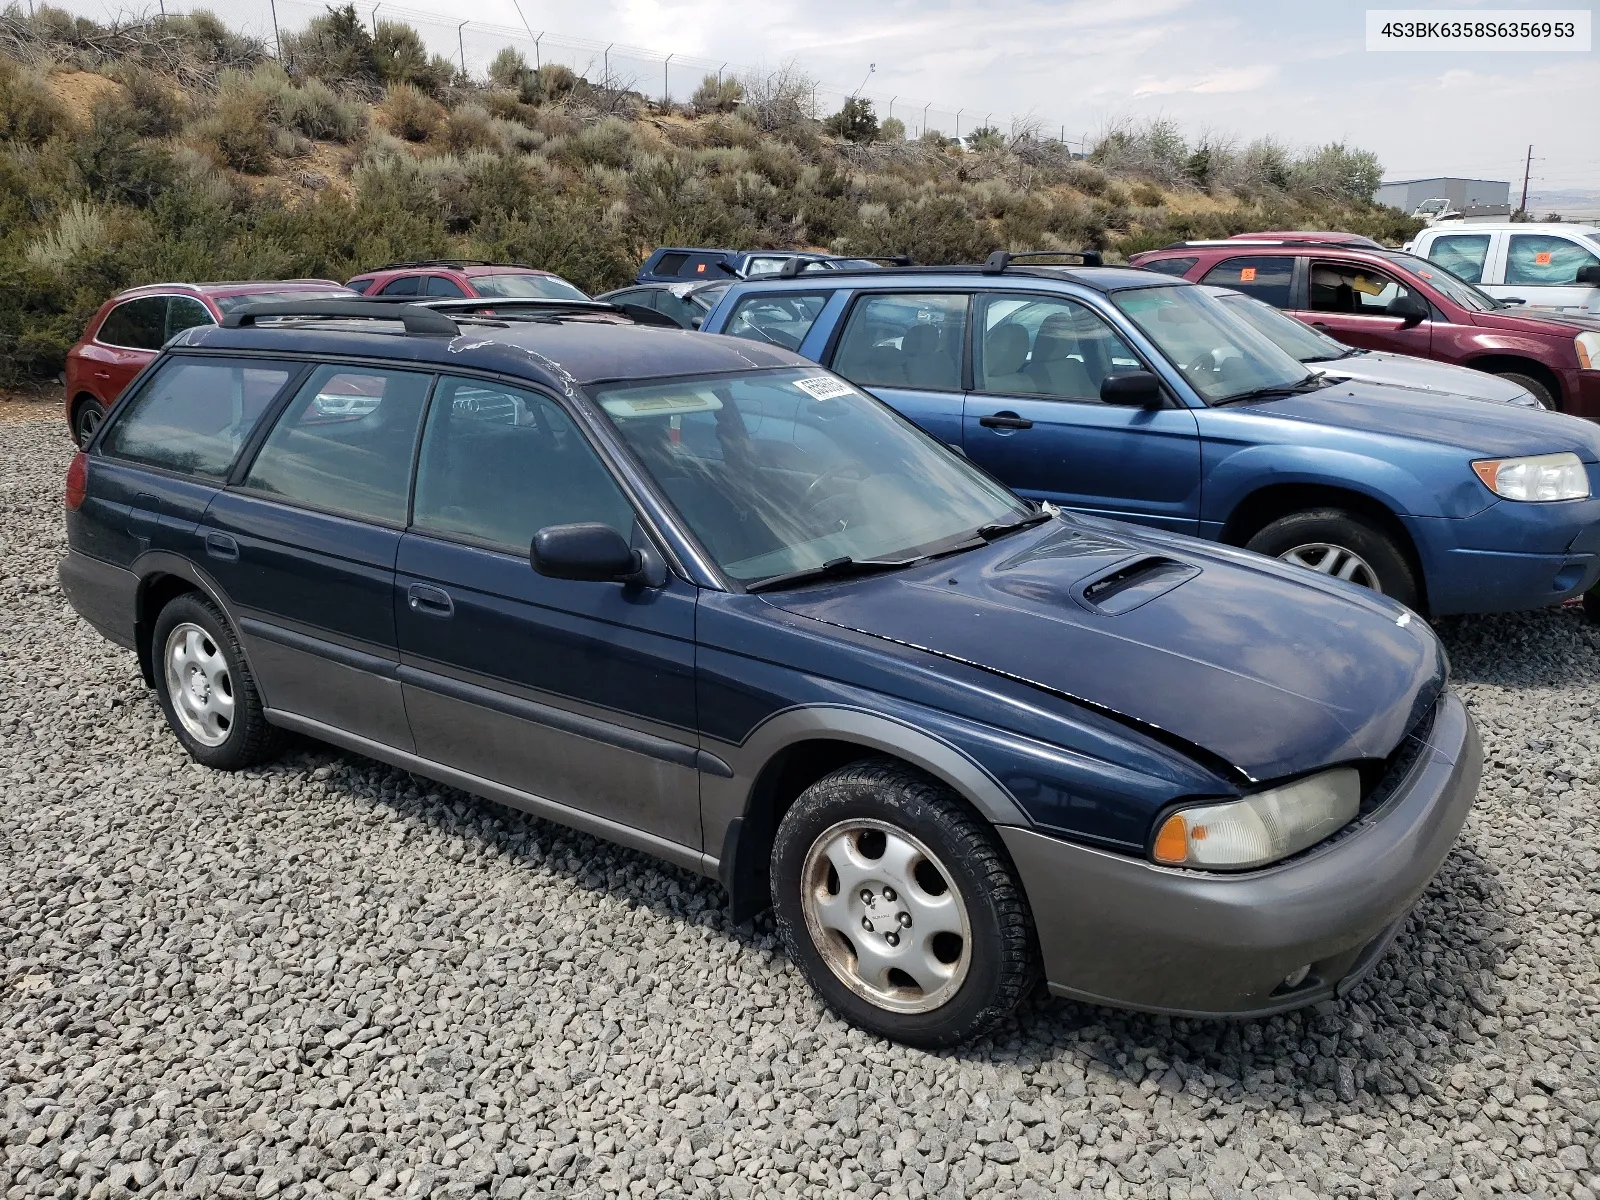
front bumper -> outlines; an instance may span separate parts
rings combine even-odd
[[[1405,521],[1423,559],[1430,616],[1526,610],[1549,606],[1584,593],[1600,579],[1600,491],[1588,500],[1528,504],[1501,499],[1469,518],[1405,517]],[[1600,481],[1600,468],[1589,467],[1592,484]]]
[[[1478,788],[1483,753],[1472,719],[1456,694],[1446,690],[1417,757],[1390,798],[1357,829],[1282,865],[1233,876],[1180,870],[1067,842],[1020,827],[999,828],[1031,904],[1049,986],[1056,994],[1094,1003],[1193,1017],[1258,1016],[1285,1011],[1348,992],[1376,963],[1454,844]],[[1285,978],[1305,965],[1311,970],[1298,987],[1283,989]]]
[[[1600,370],[1573,368],[1561,372],[1561,381],[1563,390],[1562,410],[1572,415],[1600,422]]]

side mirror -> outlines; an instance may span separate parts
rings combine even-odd
[[[537,531],[532,542],[530,556],[533,570],[550,578],[600,582],[638,582],[644,580],[642,557],[619,532],[607,525],[590,522],[548,526]]]
[[[1582,285],[1600,287],[1600,264],[1591,264],[1583,267],[1578,270],[1575,277],[1575,283]]]
[[[1427,303],[1420,298],[1410,293],[1405,293],[1396,296],[1385,306],[1386,315],[1402,318],[1402,328],[1412,328],[1429,318],[1431,311]]]
[[[1100,399],[1108,405],[1149,409],[1158,409],[1164,407],[1165,401],[1159,377],[1148,371],[1139,370],[1110,374],[1103,380],[1100,391]]]

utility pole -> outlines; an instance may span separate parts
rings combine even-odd
[[[1519,208],[1526,220],[1527,214],[1527,200],[1531,167],[1531,159],[1533,146],[1529,144],[1525,166],[1524,180]]]
[[[463,33],[464,27],[469,21],[465,20],[458,25],[458,49],[460,56],[461,68],[464,77],[467,73],[466,62],[464,52],[464,44]]]
[[[669,54],[664,62],[663,75],[663,98],[662,103],[664,108],[668,105],[669,101],[668,99],[670,90],[668,70],[674,54]]]
[[[275,40],[276,55],[281,63],[282,60],[281,38],[276,11],[275,0],[269,0]],[[30,1],[30,12],[32,6]]]

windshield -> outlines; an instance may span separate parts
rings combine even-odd
[[[1166,286],[1123,290],[1112,294],[1112,300],[1156,345],[1166,358],[1177,368],[1208,403],[1215,404],[1261,391],[1293,388],[1308,379],[1307,369],[1253,326],[1232,314],[1219,300],[1192,286]]]
[[[614,386],[596,392],[596,400],[701,543],[727,575],[745,585],[842,559],[909,561],[974,537],[982,527],[1030,517],[1033,508],[872,398],[816,367]]]
[[[1324,362],[1346,357],[1354,353],[1354,349],[1311,328],[1302,322],[1263,302],[1241,294],[1232,294],[1217,297],[1228,311],[1249,324],[1300,363]]]
[[[475,290],[483,297],[573,299],[588,299],[585,293],[558,276],[530,274],[504,273],[471,276],[471,281]]]
[[[1383,256],[1396,264],[1412,271],[1458,305],[1473,311],[1486,312],[1505,306],[1438,263],[1418,256],[1400,253],[1390,253]]]
[[[732,284],[718,284],[698,287],[688,293],[686,298],[705,312],[709,312]]]
[[[332,288],[325,290],[294,289],[277,292],[262,292],[214,298],[214,302],[224,315],[249,304],[348,299],[359,299],[359,294],[348,288]]]

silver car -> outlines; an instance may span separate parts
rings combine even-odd
[[[1297,360],[1337,379],[1352,379],[1417,390],[1541,409],[1546,407],[1529,391],[1505,378],[1460,366],[1411,356],[1352,347],[1322,333],[1278,309],[1234,289],[1203,285],[1203,290],[1222,300],[1233,314],[1241,318]]]

